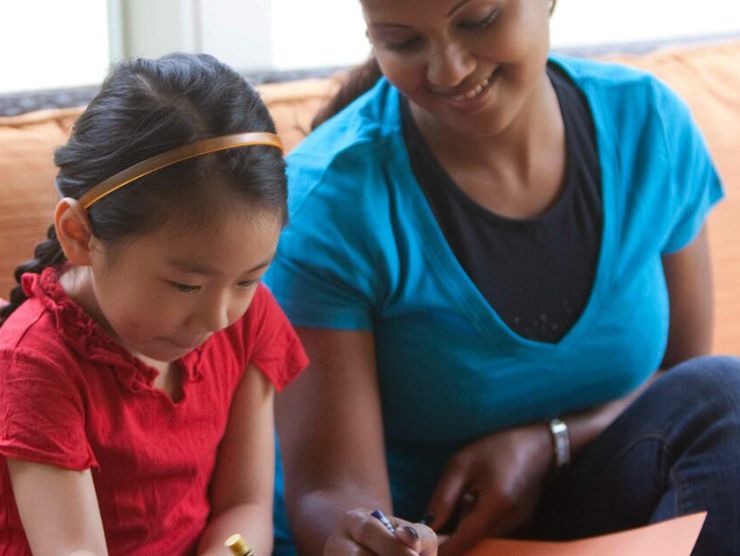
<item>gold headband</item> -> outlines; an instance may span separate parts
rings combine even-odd
[[[284,147],[279,137],[275,134],[267,132],[249,132],[209,138],[173,149],[149,158],[130,167],[93,186],[80,197],[79,202],[85,210],[102,198],[136,180],[176,163],[207,154],[239,147],[258,145],[272,146],[284,153]]]

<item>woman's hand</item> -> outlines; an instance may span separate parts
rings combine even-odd
[[[361,555],[404,556],[435,556],[437,552],[437,537],[432,529],[420,523],[412,524],[397,517],[388,517],[395,528],[395,533],[390,532],[379,519],[371,515],[371,510],[361,509],[348,511],[341,520],[338,528],[329,538],[326,544],[324,552],[324,556],[357,556]]]
[[[440,548],[440,555],[461,555],[485,536],[506,534],[516,530],[530,518],[537,504],[546,473],[552,461],[552,447],[549,433],[544,422],[496,432],[486,436],[465,447],[450,460],[432,497],[429,507],[429,525],[436,530],[446,527],[454,513],[460,517],[455,529]]]
[[[528,521],[537,505],[546,474],[553,460],[552,441],[546,424],[542,422],[496,432],[481,438],[465,447],[450,460],[433,494],[428,510],[428,524],[437,531],[451,525],[455,527],[450,536],[440,540],[440,556],[456,556],[465,552],[485,536],[500,536],[514,532]],[[568,423],[571,453],[576,454],[610,425],[662,372],[656,372],[650,379],[627,395],[592,409],[563,417]],[[449,523],[453,514],[457,516],[456,523]]]

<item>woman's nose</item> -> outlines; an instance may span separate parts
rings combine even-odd
[[[462,45],[456,42],[447,42],[447,43],[439,45],[432,49],[429,57],[427,71],[427,80],[433,86],[443,88],[450,88],[458,85],[475,69],[475,60],[473,55]]]

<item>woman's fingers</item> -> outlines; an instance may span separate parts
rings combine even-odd
[[[484,537],[488,535],[490,529],[497,516],[497,512],[494,505],[494,501],[489,498],[485,498],[478,501],[474,507],[466,514],[462,516],[457,528],[449,537],[441,547],[440,554],[446,556],[451,556],[463,554],[472,547]]]
[[[387,518],[388,522],[381,521],[382,514],[375,515],[368,509],[356,509],[346,513],[342,520],[338,531],[332,535],[326,545],[324,554],[330,556],[351,555],[363,555],[367,554],[389,556],[437,556],[437,541],[435,532],[423,524],[413,524],[391,516]]]
[[[437,556],[438,541],[436,533],[429,527],[423,524],[419,523],[412,524],[403,520],[397,519],[398,523],[395,533],[398,538],[402,540],[407,547],[421,556]]]
[[[428,506],[426,523],[436,531],[444,528],[456,512],[460,506],[465,489],[469,479],[466,468],[453,464],[451,464],[444,472],[434,491]]]

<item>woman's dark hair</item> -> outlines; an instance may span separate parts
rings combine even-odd
[[[354,100],[370,89],[379,80],[382,75],[380,68],[374,56],[370,56],[366,62],[350,70],[336,94],[331,98],[327,104],[320,109],[314,117],[311,124],[311,129],[314,129],[340,111]]]
[[[274,124],[258,93],[238,73],[209,55],[176,53],[157,59],[139,59],[126,61],[117,66],[106,79],[100,91],[74,125],[68,143],[56,150],[54,160],[58,168],[56,184],[61,196],[79,199],[89,188],[120,171],[157,154],[210,137],[244,132],[275,131]],[[222,151],[175,164],[138,180],[98,201],[87,210],[93,234],[107,244],[114,245],[147,233],[167,223],[196,227],[214,223],[214,213],[234,205],[233,200],[241,199],[257,207],[275,211],[285,222],[287,192],[284,162],[280,150],[270,146],[251,146]],[[22,273],[39,273],[46,267],[60,264],[66,261],[52,224],[47,233],[47,239],[35,247],[34,258],[20,265],[14,273],[19,285],[10,292],[10,304],[0,309],[0,326],[26,298],[20,284]]]
[[[327,104],[320,109],[314,117],[311,123],[312,130],[339,112],[353,101],[371,88],[378,80],[382,76],[382,72],[374,56],[371,55],[364,63],[350,70],[345,79],[342,85],[335,95],[329,100]],[[551,16],[554,11],[558,0],[550,0],[550,5],[549,9]]]

